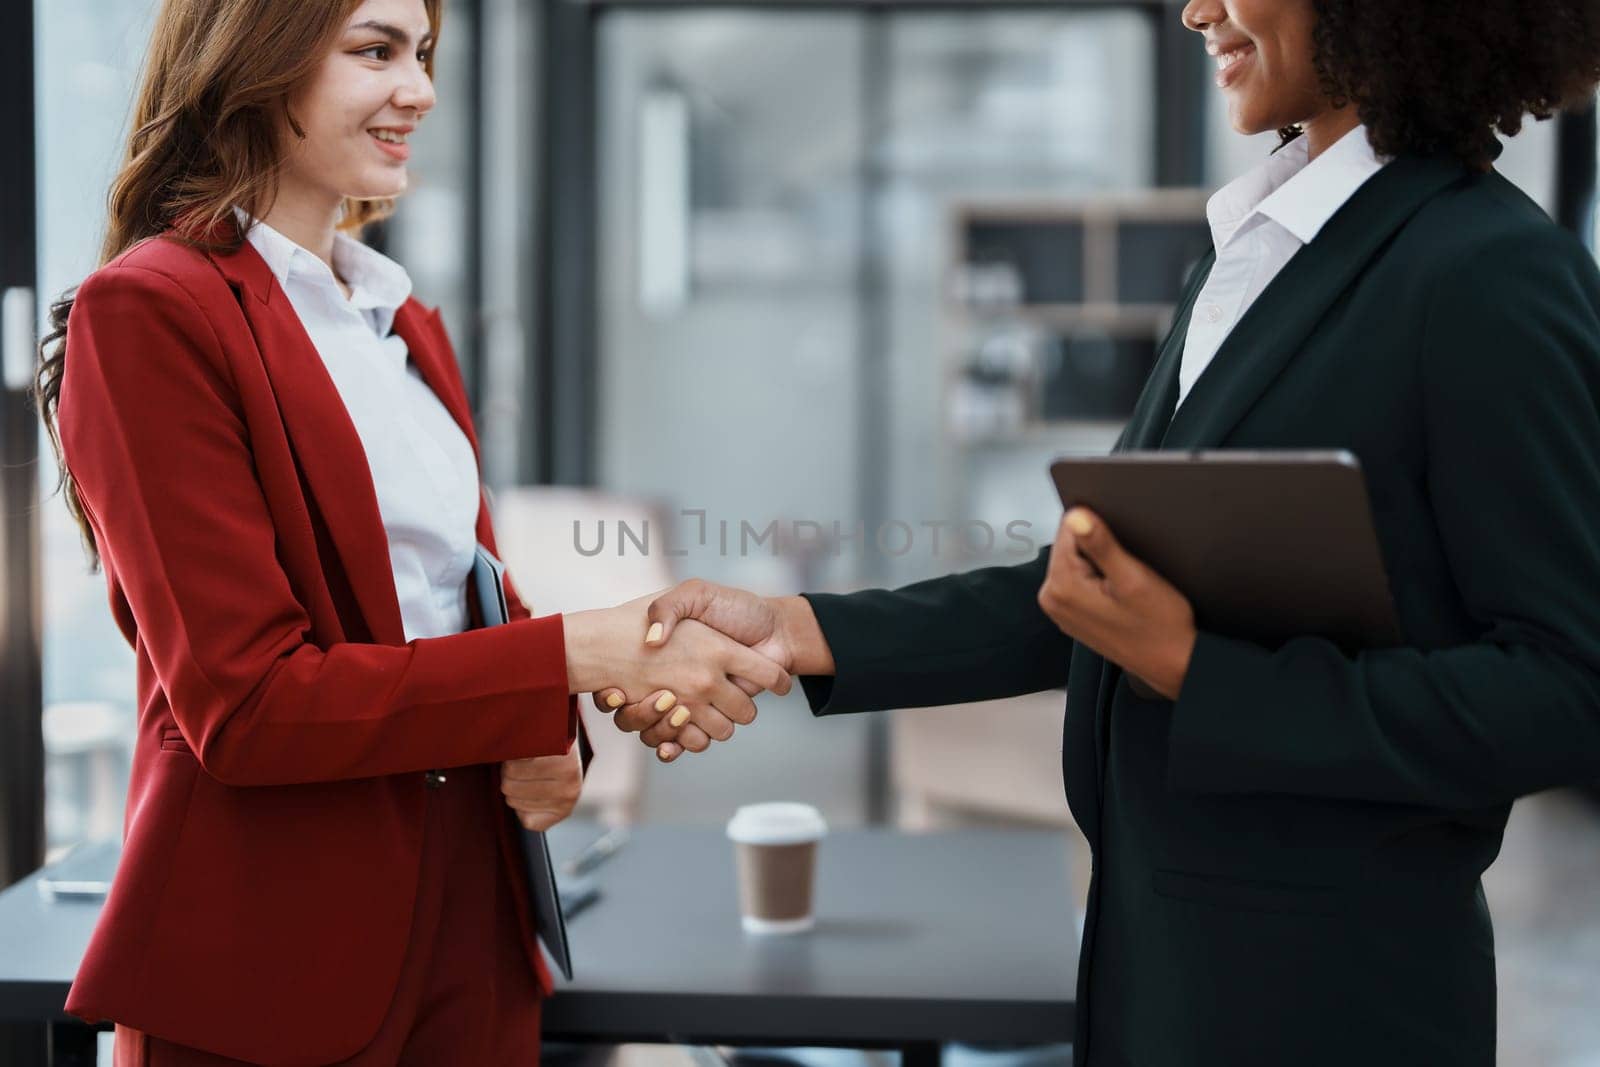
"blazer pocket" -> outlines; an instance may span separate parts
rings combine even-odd
[[[1167,898],[1201,903],[1234,910],[1273,913],[1330,916],[1340,911],[1341,895],[1335,887],[1234,879],[1172,870],[1158,870],[1151,876],[1154,893]]]
[[[161,742],[161,750],[167,752],[179,752],[193,756],[192,749],[184,738],[180,730],[176,728],[169,728],[163,731]]]

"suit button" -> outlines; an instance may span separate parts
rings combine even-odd
[[[435,770],[431,770],[424,773],[425,786],[436,789],[441,787],[447,780],[443,772]]]

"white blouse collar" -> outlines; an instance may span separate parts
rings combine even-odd
[[[1308,145],[1303,135],[1273,154],[1266,162],[1220,189],[1206,205],[1216,247],[1221,250],[1260,216],[1275,221],[1303,244],[1309,244],[1361,186],[1387,164],[1373,152],[1364,125],[1358,125],[1314,160],[1308,160]]]
[[[371,312],[379,337],[389,333],[395,313],[411,296],[412,284],[408,274],[400,264],[341,232],[334,236],[333,260],[351,292],[347,303],[358,311]],[[247,230],[247,238],[263,258],[281,286],[287,289],[292,279],[323,291],[333,300],[344,304],[346,299],[328,265],[317,256],[261,220],[253,220],[240,209],[235,208],[236,217]]]

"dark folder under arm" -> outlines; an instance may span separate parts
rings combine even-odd
[[[536,930],[564,977],[570,981],[573,977],[571,955],[552,862],[544,832],[522,830],[524,862],[531,890]],[[479,543],[470,579],[479,603],[484,626],[502,624],[510,621],[504,583],[504,564]]]
[[[1189,598],[1201,629],[1275,646],[1294,636],[1313,635],[1329,638],[1348,652],[1370,647],[1392,647],[1403,642],[1359,464],[1350,452],[1124,452],[1106,456],[1061,458],[1051,466],[1052,477],[1065,507],[1083,505],[1102,517],[1124,549],[1153,568]]]

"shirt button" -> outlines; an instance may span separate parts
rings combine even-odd
[[[1202,307],[1202,316],[1206,322],[1214,324],[1221,322],[1224,317],[1224,311],[1217,305],[1208,303]]]

